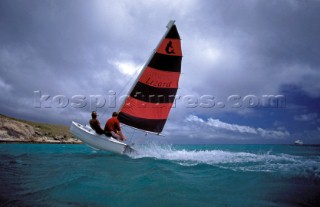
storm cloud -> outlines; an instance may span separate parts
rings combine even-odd
[[[97,94],[108,102],[112,91],[118,98],[125,94],[165,31],[165,27],[169,20],[174,19],[181,35],[183,52],[182,73],[178,94],[182,97],[172,111],[165,129],[167,140],[183,141],[192,139],[189,135],[196,131],[195,136],[208,138],[212,133],[211,143],[217,137],[243,140],[243,133],[239,131],[217,130],[217,125],[221,126],[251,129],[258,133],[249,135],[246,140],[260,140],[254,142],[272,142],[290,143],[299,136],[303,136],[311,143],[319,143],[319,110],[315,106],[320,101],[319,44],[320,30],[319,21],[320,2],[315,0],[305,1],[292,0],[270,1],[233,1],[229,0],[199,1],[195,0],[161,1],[104,1],[100,0],[86,1],[38,1],[2,0],[0,6],[0,113],[44,122],[69,124],[72,119],[86,123],[92,109],[90,103]],[[249,107],[218,107],[217,102],[226,104],[228,98],[233,95],[244,97],[251,94],[258,98],[264,95],[284,95],[286,99],[286,107],[281,108]],[[214,107],[190,107],[183,98],[190,95],[199,99],[205,94],[214,97]],[[184,121],[191,117],[197,117],[209,125],[215,122],[215,132],[210,128],[193,128]],[[72,107],[73,97],[78,95],[85,97],[86,106],[82,107]],[[118,104],[113,108],[104,107],[97,110],[105,120],[113,110],[117,110]],[[57,94],[65,97],[62,101],[68,100],[67,107],[61,107],[52,100]],[[42,107],[35,106],[39,93],[50,96],[48,103],[42,99]],[[313,119],[304,118],[304,114],[312,114]],[[270,136],[266,136],[266,132],[275,132]]]

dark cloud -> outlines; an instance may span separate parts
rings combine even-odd
[[[88,101],[90,95],[101,95],[106,97],[109,90],[125,93],[135,73],[147,59],[165,30],[165,26],[170,19],[176,20],[182,38],[183,58],[183,74],[180,83],[179,95],[193,94],[197,96],[208,94],[222,100],[233,94],[245,95],[252,94],[257,95],[282,93],[283,86],[288,85],[298,88],[312,101],[320,98],[319,47],[320,28],[318,24],[320,3],[316,1],[298,1],[294,0],[274,1],[173,1],[98,1],[36,1],[5,0],[0,2],[0,93],[1,97],[0,112],[41,121],[68,123],[73,119],[86,120],[90,107],[89,103],[83,108],[34,108],[34,91],[40,91],[51,96],[64,95],[70,100],[73,95],[85,95]],[[257,113],[257,109],[217,110],[210,110],[198,108],[186,108],[181,106],[173,110],[174,114],[170,121],[173,126],[190,114],[202,115],[208,118],[218,116],[223,117],[226,113],[236,114],[234,119],[250,114]],[[299,111],[300,114],[316,114],[312,106],[308,112]],[[108,114],[110,109],[102,108],[99,112]],[[299,115],[290,110],[291,119]],[[249,118],[247,122],[239,125],[251,126]],[[269,121],[270,128],[275,121]],[[308,108],[307,102],[304,107]]]
[[[198,21],[203,22],[202,27],[206,27],[206,31],[202,30],[197,35],[210,45],[210,42],[218,53],[217,61],[210,64],[209,60],[205,58],[205,50],[201,51],[203,55],[202,60],[206,63],[201,63],[199,57],[198,67],[206,67],[212,71],[212,76],[207,76],[207,82],[211,81],[212,88],[223,87],[228,96],[231,92],[242,93],[254,92],[257,93],[263,93],[264,91],[277,92],[283,84],[294,84],[300,87],[312,96],[319,96],[319,85],[317,80],[319,77],[318,69],[319,63],[319,45],[315,43],[319,40],[320,30],[317,20],[319,16],[318,12],[320,4],[316,1],[274,1],[270,2],[262,1],[243,1],[239,2],[231,1],[215,1],[209,6],[207,5],[203,6],[204,11]],[[199,84],[195,87],[201,87]],[[201,88],[201,91],[206,89]],[[199,79],[203,80],[200,76]]]

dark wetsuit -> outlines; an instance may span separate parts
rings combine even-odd
[[[101,128],[100,123],[97,119],[91,119],[89,122],[89,123],[91,127],[97,134],[102,135],[100,134],[105,134],[104,130]]]

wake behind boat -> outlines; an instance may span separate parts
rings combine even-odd
[[[129,153],[133,151],[133,149],[128,145],[111,137],[108,137],[103,134],[101,135],[97,134],[90,126],[85,125],[85,126],[80,124],[73,121],[70,127],[70,132],[79,139],[88,145],[96,149],[110,151],[115,153],[122,154]]]

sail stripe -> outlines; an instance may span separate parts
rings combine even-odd
[[[164,126],[175,99],[178,88],[181,67],[182,55],[180,37],[176,27],[171,21],[168,25],[169,29],[166,34],[159,44],[149,61],[146,65],[137,79],[129,94],[121,108],[118,118],[120,122],[136,128],[148,131],[160,133]]]
[[[178,88],[178,85],[180,74],[179,72],[171,72],[158,70],[150,67],[147,67],[143,74],[142,75],[139,80],[139,82],[155,87],[164,88]]]
[[[138,82],[132,91],[130,95],[130,97],[134,97],[134,98],[145,102],[154,103],[173,103],[174,101],[175,95],[177,91],[177,88],[160,88],[154,87]]]
[[[121,111],[125,113],[133,116],[136,117],[148,119],[166,119],[169,113],[172,106],[172,103],[163,103],[157,104],[145,102],[139,100],[131,97],[129,97],[126,102]]]
[[[181,45],[180,40],[178,39],[165,39],[158,48],[157,53],[173,56],[182,56]]]
[[[181,63],[182,57],[180,56],[171,56],[158,53],[155,53],[148,66],[159,70],[176,72],[180,72],[181,67]]]
[[[159,133],[161,132],[166,122],[166,119],[146,119],[132,116],[123,112],[119,112],[119,117],[121,117],[121,123],[143,130],[148,131]]]
[[[173,25],[172,27],[166,36],[166,38],[179,39],[180,39],[180,37],[176,27],[176,25]]]

